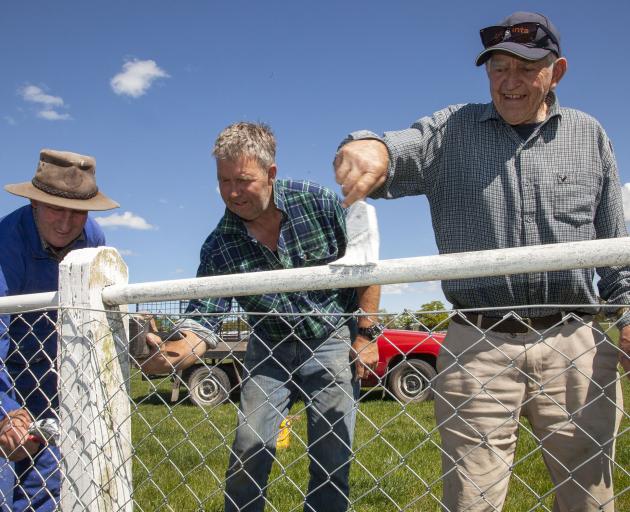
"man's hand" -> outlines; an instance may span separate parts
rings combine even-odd
[[[363,199],[385,182],[388,168],[389,156],[387,148],[383,142],[373,139],[352,141],[342,146],[337,153],[334,161],[334,165],[337,183],[341,185],[341,190],[345,198],[343,205],[347,207],[356,201]]]
[[[190,330],[183,330],[178,333],[182,336],[180,339],[171,339],[164,342],[157,334],[151,333],[146,333],[146,342],[149,346],[151,350],[151,354],[146,360],[141,363],[141,368],[144,374],[154,374],[158,375],[183,370],[200,361],[200,358],[206,353],[206,345],[204,341]]]
[[[621,365],[626,373],[627,376],[630,380],[630,325],[627,325],[620,330],[619,342],[619,346],[621,351],[619,355],[619,361]]]
[[[379,360],[378,346],[376,342],[372,342],[363,336],[357,336],[355,340],[352,344],[351,356],[356,368],[356,376],[360,379],[368,378],[375,369]]]
[[[22,408],[9,412],[5,418],[0,421],[0,455],[12,461],[20,461],[36,453],[40,447],[40,443],[31,439],[28,430],[33,420],[30,414],[27,410]]]

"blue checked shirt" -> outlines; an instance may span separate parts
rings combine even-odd
[[[329,190],[307,181],[277,180],[274,185],[274,204],[283,213],[277,251],[272,251],[249,235],[242,220],[227,209],[216,228],[208,237],[202,247],[197,277],[305,267],[328,264],[344,255],[347,241],[344,210],[337,196]],[[358,308],[356,292],[354,288],[286,293],[271,293],[259,296],[235,297],[239,306],[248,313],[280,313],[280,315],[249,315],[249,322],[257,336],[266,342],[275,343],[289,339],[312,340],[326,339],[347,320],[342,315],[355,312]],[[187,312],[222,313],[230,312],[232,297],[191,301]],[[221,316],[206,316],[201,322],[216,332],[220,324]],[[313,312],[323,314],[314,316],[304,315]]]
[[[429,201],[436,240],[440,253],[452,253],[627,236],[618,172],[611,144],[603,129],[595,119],[579,111],[560,107],[552,92],[548,118],[525,141],[501,118],[492,103],[450,106],[414,123],[409,129],[387,132],[382,137],[367,131],[354,132],[347,140],[371,138],[381,140],[386,144],[390,157],[387,181],[373,196],[389,198],[425,194]],[[593,285],[594,269],[576,270],[442,281],[445,297],[457,308],[501,307],[531,304],[592,304],[598,301]],[[614,304],[630,304],[630,268],[597,268],[601,297]],[[548,308],[530,308],[520,313],[535,317],[554,313]],[[503,316],[499,311],[487,313],[492,316]]]

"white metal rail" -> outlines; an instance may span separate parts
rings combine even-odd
[[[373,265],[349,266],[328,265],[302,268],[209,277],[108,286],[104,289],[102,294],[103,304],[118,305],[157,301],[232,296],[256,295],[272,292],[285,292],[355,287],[377,284],[389,284],[443,280],[586,268],[630,265],[630,237],[565,243],[398,259],[382,260]],[[57,306],[57,294],[52,292],[38,294],[6,297],[0,298],[0,314]]]

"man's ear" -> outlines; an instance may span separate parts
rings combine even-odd
[[[555,61],[553,65],[551,86],[552,90],[555,89],[558,84],[565,74],[567,70],[568,66],[567,59],[562,57]]]
[[[277,172],[277,167],[275,163],[268,167],[267,171],[269,180],[273,180],[276,178]]]

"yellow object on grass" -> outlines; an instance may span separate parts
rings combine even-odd
[[[288,417],[282,420],[280,426],[280,430],[277,439],[276,445],[276,449],[285,449],[289,447],[290,443],[290,434],[292,421]]]

